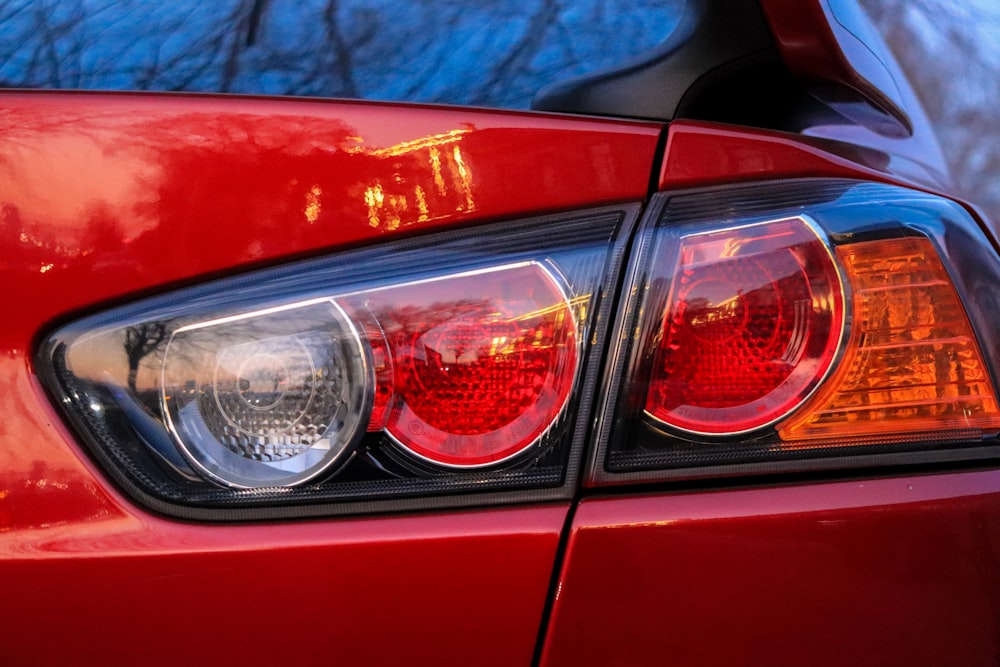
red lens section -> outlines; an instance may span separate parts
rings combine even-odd
[[[558,417],[570,393],[577,366],[576,326],[569,301],[551,274],[540,265],[532,263],[394,288],[386,291],[388,312],[373,310],[382,324],[392,353],[394,402],[387,417],[386,432],[410,452],[433,463],[459,467],[482,466],[506,460],[530,448]]]
[[[399,385],[409,407],[425,423],[443,426],[456,435],[479,435],[496,430],[510,423],[535,403],[535,382],[546,380],[550,358],[549,352],[534,353],[524,345],[525,339],[537,334],[552,339],[551,321],[538,322],[540,328],[524,331],[508,314],[501,312],[484,312],[474,307],[469,313],[460,313],[416,335],[399,351],[400,363]]]
[[[655,351],[645,409],[649,415],[673,427],[702,434],[728,434],[748,431],[774,422],[798,406],[825,375],[837,353],[844,323],[843,288],[828,248],[804,218],[793,218],[739,228],[682,237]]]

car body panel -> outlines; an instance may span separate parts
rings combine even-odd
[[[186,525],[136,513],[80,518],[70,511],[63,522],[14,530],[0,536],[0,585],[8,602],[0,616],[0,663],[11,665],[204,664],[282,664],[317,665],[344,662],[359,664],[526,664],[531,658],[566,509],[565,505],[426,515],[244,526]],[[24,478],[23,487],[33,486],[29,499],[46,496],[46,488],[65,484],[63,470],[49,470],[46,478]],[[47,491],[48,501],[71,506],[74,493]]]
[[[1000,657],[1000,579],[996,567],[1000,554],[1000,472],[988,471],[709,491],[667,493],[584,499],[576,508],[541,665],[601,664],[606,665],[841,665],[846,664],[995,665]]]
[[[531,660],[568,502],[516,508],[240,526],[187,524],[155,517],[126,499],[84,453],[37,381],[32,359],[36,337],[62,318],[136,295],[220,274],[415,232],[554,210],[641,199],[646,195],[661,127],[652,124],[394,105],[200,97],[5,93],[0,114],[0,276],[5,287],[0,303],[9,317],[0,329],[0,585],[10,602],[0,614],[0,664],[175,664],[179,661],[321,664],[348,657],[373,663],[514,664]],[[60,642],[38,643],[58,629]]]
[[[682,120],[670,123],[665,151],[661,165],[658,186],[660,191],[752,180],[818,176],[853,178],[905,185],[940,193],[945,188],[937,174],[903,156],[832,139],[802,136],[789,133],[737,127],[715,123]],[[890,151],[895,147],[889,145],[882,147]]]
[[[18,274],[18,289],[8,292],[4,304],[26,310],[15,325],[31,327],[69,310],[152,287],[295,256],[458,224],[644,198],[660,128],[654,124],[387,104],[177,96],[24,93],[4,95],[0,120],[0,150],[4,179],[0,249],[5,277]]]
[[[946,160],[936,138],[930,121],[900,65],[861,7],[853,0],[759,0],[784,64],[817,95],[852,122],[829,124],[817,123],[805,130],[803,134],[836,140],[882,152],[918,164],[936,180],[947,184],[950,179]]]

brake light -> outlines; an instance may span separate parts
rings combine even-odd
[[[645,410],[666,425],[694,433],[740,433],[774,422],[799,405],[826,374],[838,351],[844,324],[843,289],[829,249],[804,218],[792,218],[734,229],[694,234],[681,237],[661,330],[657,333]]]
[[[394,365],[393,387],[396,398],[385,430],[408,451],[437,465],[466,467],[495,464],[524,452],[552,423],[566,402],[575,375],[577,356],[576,325],[569,301],[551,273],[537,263],[386,290],[369,298],[367,307],[377,313],[390,346]],[[392,304],[406,304],[394,311]]]

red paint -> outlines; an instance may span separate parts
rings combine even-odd
[[[666,190],[741,181],[824,176],[862,179],[886,182],[900,182],[905,179],[890,168],[890,158],[883,154],[829,141],[780,132],[750,129],[696,121],[677,121],[669,125],[667,145],[660,172],[659,189]]]
[[[907,107],[886,62],[890,57],[873,27],[855,0],[759,0],[785,64],[791,72],[808,81],[843,85],[847,90],[856,91],[887,114],[897,118],[901,131],[910,124]]]
[[[23,345],[38,324],[66,312],[141,290],[304,254],[453,225],[644,198],[660,126],[644,123],[571,119],[565,117],[382,104],[177,96],[7,93],[0,97],[0,278],[5,287],[0,310],[20,312],[17,322],[0,330],[0,350]]]
[[[545,647],[542,665],[878,665],[995,665],[1000,659],[1000,574],[1000,471],[989,471],[770,488],[584,500],[576,512]]]
[[[316,665],[343,664],[509,665],[530,663],[565,507],[540,507],[393,518],[376,518],[255,526],[185,525],[137,515],[19,531],[0,538],[0,586],[6,602],[0,611],[0,663],[7,665],[162,665],[193,664]]]
[[[831,92],[831,103],[856,122],[811,127],[805,133],[892,155],[895,162],[906,162],[905,168],[908,173],[924,172],[925,179],[948,185],[950,180],[947,163],[934,135],[933,128],[920,102],[895,58],[855,0],[759,0],[785,67],[821,96]],[[878,133],[869,128],[885,123],[872,116],[861,99],[867,99],[900,122],[898,131]],[[849,100],[851,90],[857,92],[858,100]]]
[[[0,332],[0,583],[6,603],[0,613],[0,664],[176,664],[184,660],[220,664],[314,664],[349,661],[364,664],[524,664],[531,658],[566,506],[557,506],[263,525],[189,525],[158,519],[134,507],[113,488],[77,446],[37,383],[31,367],[32,341],[53,321],[133,294],[327,250],[455,225],[644,198],[660,128],[650,124],[509,113],[337,102],[172,96],[4,93],[0,102],[0,311],[7,314]]]

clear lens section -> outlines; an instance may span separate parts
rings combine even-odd
[[[206,515],[239,518],[228,509],[264,508],[268,517],[281,506],[298,515],[393,509],[392,499],[407,498],[404,508],[483,502],[476,497],[514,491],[516,499],[565,497],[571,487],[586,425],[576,428],[576,406],[588,409],[591,394],[580,395],[581,382],[595,383],[596,361],[586,368],[587,340],[600,345],[604,334],[595,324],[608,321],[608,301],[625,248],[616,230],[638,214],[634,206],[490,226],[382,245],[191,289],[84,320],[54,333],[47,346],[48,384],[97,457],[126,490],[157,510],[194,518]]]
[[[881,465],[996,456],[1000,419],[993,378],[973,325],[996,300],[1000,266],[974,221],[955,203],[899,188],[846,181],[808,181],[737,187],[673,197],[640,230],[618,331],[619,347],[613,352],[591,481],[598,483],[868,465],[875,456]],[[963,304],[963,294],[977,297]]]
[[[373,384],[365,347],[351,322],[335,302],[326,301],[190,325],[177,330],[168,342],[163,359],[162,399],[170,430],[190,464],[214,481],[236,487],[287,486],[306,482],[346,460],[368,423]]]

